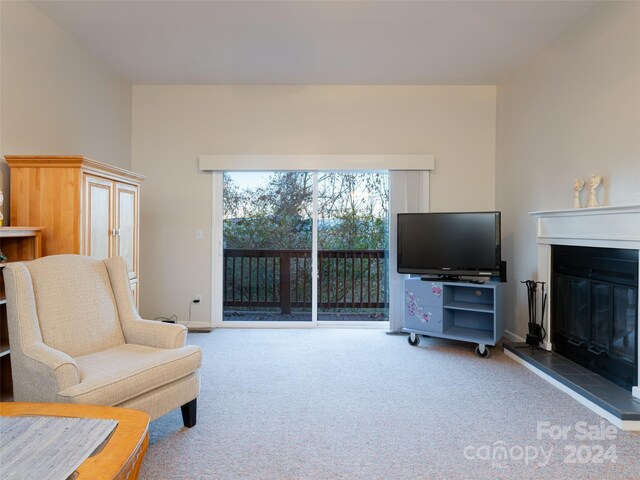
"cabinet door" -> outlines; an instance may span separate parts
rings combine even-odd
[[[442,282],[437,282],[423,281],[418,278],[405,279],[405,293],[404,326],[406,329],[419,332],[442,333],[443,329],[442,296],[443,294],[443,286]]]
[[[111,243],[112,232],[111,228],[112,222],[112,202],[114,185],[112,181],[90,175],[85,175],[85,223],[83,247],[83,253],[98,259],[104,259],[112,256],[112,247]]]
[[[138,260],[137,256],[138,234],[138,188],[133,185],[121,183],[117,183],[115,187],[115,226],[116,231],[115,240],[115,250],[113,255],[121,256],[126,259],[130,274],[133,278],[137,277],[137,270]]]

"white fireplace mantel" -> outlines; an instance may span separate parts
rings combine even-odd
[[[611,207],[601,207],[565,210],[530,212],[531,216],[537,219],[537,244],[573,245],[601,247],[640,249],[640,204],[631,206]]]
[[[536,235],[538,247],[538,281],[543,281],[550,285],[551,277],[551,245],[567,245],[612,248],[619,248],[640,250],[640,205],[629,205],[627,206],[584,208],[580,209],[530,212],[530,215],[535,218],[537,222]],[[553,319],[551,315],[551,306],[553,299],[549,290],[547,317],[545,323],[545,329],[549,333],[543,347],[551,351],[550,333],[553,327]],[[636,385],[633,389],[633,395],[640,398],[640,387]],[[638,351],[638,358],[640,358],[640,345],[637,345]],[[640,379],[640,365],[638,375]]]

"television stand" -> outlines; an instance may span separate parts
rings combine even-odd
[[[477,343],[476,354],[481,357],[487,357],[491,354],[486,346],[495,346],[504,334],[503,312],[503,295],[504,283],[488,281],[481,284],[469,282],[463,279],[456,281],[441,281],[434,279],[430,282],[422,278],[414,277],[405,280],[404,331],[410,333],[409,343],[415,347],[420,343],[420,336],[428,336]]]

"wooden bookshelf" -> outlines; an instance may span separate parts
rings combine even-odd
[[[42,227],[0,227],[0,250],[7,260],[0,263],[0,272],[8,263],[20,261],[29,261],[40,257],[42,250]],[[10,401],[13,397],[10,357],[10,350],[7,321],[7,315],[4,282],[4,277],[0,273],[0,401]]]

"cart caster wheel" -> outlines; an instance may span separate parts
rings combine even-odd
[[[477,345],[475,349],[475,354],[480,357],[482,358],[486,358],[490,357],[490,350],[484,345]]]
[[[412,346],[418,346],[420,342],[420,336],[416,334],[412,333],[411,333],[408,338],[408,343]]]

